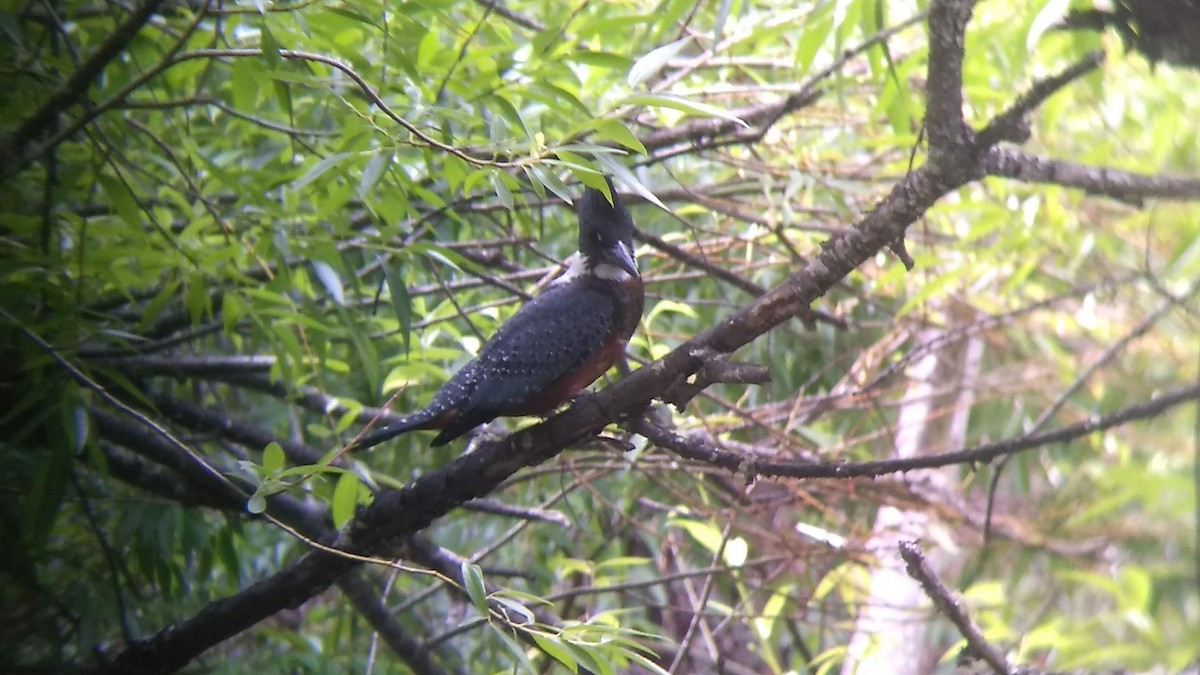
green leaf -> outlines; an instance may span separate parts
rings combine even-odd
[[[359,476],[354,471],[343,471],[339,477],[335,487],[331,505],[331,513],[335,528],[342,529],[355,515],[361,483]]]
[[[648,188],[643,185],[631,171],[615,159],[606,155],[596,156],[597,163],[618,181],[631,188],[650,203],[655,205],[664,210],[670,210]]]
[[[563,665],[572,672],[578,672],[578,661],[560,639],[554,636],[533,631],[532,630],[529,634],[540,649],[546,654]]]
[[[560,103],[565,102],[571,107],[586,116],[592,116],[592,113],[588,106],[580,99],[577,93],[555,83],[540,80],[533,83],[536,88],[543,90],[551,97]]]
[[[504,180],[500,176],[493,174],[491,182],[498,198],[505,207],[510,210],[514,208],[514,201],[512,193]]]
[[[340,306],[345,306],[344,288],[339,275],[332,267],[324,262],[318,261],[312,261],[311,264],[315,273],[320,281],[335,303]]]
[[[600,648],[581,642],[565,641],[565,645],[570,651],[581,667],[587,671],[596,675],[615,675],[612,659]]]
[[[393,157],[393,153],[389,151],[375,154],[368,162],[361,175],[358,191],[359,197],[366,200],[368,195],[374,188],[380,178],[391,162]]]
[[[573,196],[570,190],[557,176],[554,172],[545,170],[542,166],[533,166],[528,169],[531,177],[568,204],[573,203]]]
[[[499,638],[501,642],[517,660],[512,669],[513,673],[520,672],[536,675],[539,671],[535,669],[524,649],[520,643],[506,630],[499,626],[489,623],[488,625]]]
[[[401,336],[406,354],[411,348],[410,341],[412,329],[412,305],[407,286],[402,279],[396,266],[385,263],[383,269],[393,309],[400,326]]]
[[[292,190],[299,192],[328,171],[349,157],[352,153],[339,153],[329,156],[323,159],[316,164],[301,178],[292,184]]]
[[[670,94],[634,94],[619,101],[616,107],[625,106],[636,106],[640,105],[673,109],[686,113],[704,117],[725,119],[736,123],[744,127],[749,128],[748,124],[733,114],[711,105]]]
[[[336,307],[338,316],[348,333],[356,355],[359,360],[359,366],[368,383],[370,391],[378,391],[380,379],[380,369],[378,353],[373,343],[364,332],[362,327],[352,314],[344,307],[340,305]]]
[[[261,49],[264,61],[271,70],[277,70],[282,63],[282,58],[280,52],[280,46],[273,33],[268,26],[265,17],[260,26],[260,37]]]
[[[436,72],[436,68],[433,64],[436,57],[442,50],[438,30],[426,30],[418,45],[417,52],[417,65],[418,69],[425,73]]]
[[[723,537],[720,529],[711,523],[685,519],[675,519],[670,521],[671,526],[682,528],[698,543],[711,553],[715,554],[720,548]]]
[[[609,119],[602,119],[594,122],[592,126],[598,140],[613,142],[645,156],[648,151],[638,138],[623,124],[615,120]]]
[[[633,89],[656,74],[673,58],[677,55],[692,42],[692,38],[688,37],[672,43],[656,48],[637,61],[630,69],[627,75],[627,84]]]
[[[653,559],[645,557],[622,556],[602,561],[595,566],[597,571],[616,569],[621,569],[629,567],[649,565],[653,562]]]
[[[264,449],[262,455],[262,466],[267,475],[275,475],[283,469],[286,459],[284,451],[278,442],[270,442]]]
[[[490,612],[487,598],[487,594],[481,569],[478,565],[473,564],[464,560],[460,567],[464,585],[464,589],[472,603],[484,616],[488,616]]]
[[[513,129],[520,128],[527,138],[533,138],[533,134],[520,112],[508,98],[496,92],[488,98],[493,102],[493,109],[500,113],[500,117],[509,122]],[[498,129],[491,135],[491,139],[496,142],[502,142],[505,138],[505,134],[499,130],[504,125],[497,125]]]
[[[668,672],[652,660],[638,653],[631,651],[624,651],[624,656],[648,671],[657,675],[671,675]]]
[[[73,455],[69,439],[60,433],[47,444],[44,452],[39,453],[37,467],[25,501],[24,526],[25,541],[21,543],[31,549],[40,549],[48,540],[61,507],[70,475]],[[58,417],[63,423],[63,429],[70,428],[68,421],[69,412],[60,408]]]
[[[227,335],[232,334],[235,328],[246,313],[246,304],[239,294],[230,290],[222,296],[222,308],[221,313],[224,331]]]
[[[198,272],[190,276],[188,283],[186,302],[187,310],[192,325],[198,325],[206,315],[211,315],[210,300],[208,292],[208,284],[202,273]]]
[[[779,622],[792,590],[792,584],[785,584],[775,590],[765,604],[761,614],[754,619],[754,625],[760,639],[764,641],[770,640],[774,628]]]
[[[811,69],[817,53],[827,40],[834,26],[832,11],[834,2],[827,2],[818,6],[809,17],[805,24],[802,36],[798,42],[794,54],[794,62],[800,69],[802,73],[808,73]]]
[[[255,515],[259,515],[265,512],[267,505],[266,498],[261,491],[256,491],[247,501],[246,509],[248,513]]]
[[[98,182],[108,197],[109,204],[121,219],[129,226],[141,230],[143,222],[141,209],[136,198],[125,182],[111,176],[101,174],[96,177]]]
[[[251,111],[255,110],[259,97],[262,92],[262,81],[268,76],[260,65],[249,59],[239,59],[230,62],[230,85],[233,107],[240,111]]]

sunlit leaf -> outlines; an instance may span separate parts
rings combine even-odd
[[[621,100],[618,105],[627,106],[647,106],[668,108],[699,116],[725,119],[736,123],[744,127],[750,126],[733,114],[711,105],[670,94],[635,94]]]
[[[284,451],[280,444],[276,442],[270,442],[264,449],[262,455],[262,464],[264,471],[268,474],[276,474],[283,468],[285,461],[285,456]]]
[[[675,57],[693,41],[688,37],[654,49],[638,60],[630,69],[627,75],[627,83],[631,88],[635,88],[659,72],[671,59]]]
[[[353,518],[356,510],[361,482],[357,474],[352,471],[346,471],[341,474],[336,483],[331,503],[331,515],[335,527],[340,529]]]
[[[541,650],[549,656],[564,666],[572,672],[578,672],[578,661],[562,641],[556,637],[551,635],[536,632],[532,632],[530,635]]]
[[[338,306],[345,306],[344,288],[339,274],[329,265],[320,261],[313,261],[312,265],[314,272],[332,299]]]

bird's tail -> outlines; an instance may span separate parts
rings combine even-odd
[[[427,408],[370,433],[362,437],[358,442],[353,445],[352,449],[360,450],[367,449],[410,431],[432,428],[430,424],[436,421],[436,415]]]

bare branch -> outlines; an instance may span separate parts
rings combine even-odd
[[[1149,175],[1098,167],[1088,167],[1064,161],[1043,158],[1016,150],[1004,148],[991,148],[984,157],[983,166],[988,175],[1011,178],[1030,183],[1046,183],[1082,189],[1091,194],[1108,197],[1139,206],[1144,199],[1200,200],[1200,179],[1177,176]]]
[[[1016,673],[1010,667],[1002,654],[986,640],[962,607],[960,603],[938,579],[914,542],[900,542],[899,547],[900,554],[905,562],[908,574],[919,583],[937,607],[959,630],[974,653],[988,663],[997,675],[1012,675]]]
[[[971,145],[972,134],[966,124],[963,113],[962,70],[965,40],[965,29],[973,10],[973,0],[934,0],[929,9],[929,60],[925,124],[932,152],[958,151]]]
[[[1171,390],[1143,403],[1126,408],[1118,412],[1039,434],[1033,434],[943,454],[856,463],[817,464],[766,460],[722,450],[702,438],[682,436],[643,419],[627,423],[629,430],[647,437],[656,444],[672,451],[682,457],[734,471],[750,472],[755,476],[781,477],[798,479],[872,477],[893,473],[963,464],[986,463],[1003,456],[1076,439],[1135,421],[1154,418],[1177,406],[1200,398],[1200,383]]]
[[[1025,118],[1030,112],[1038,107],[1050,96],[1080,77],[1096,69],[1104,60],[1104,51],[1094,51],[1063,71],[1037,82],[1005,111],[993,118],[985,128],[979,132],[977,140],[979,148],[987,148],[1003,140],[1014,142],[1023,142],[1028,139],[1029,133]]]

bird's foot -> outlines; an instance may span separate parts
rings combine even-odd
[[[497,442],[508,436],[508,432],[498,420],[495,420],[490,422],[482,424],[471,431],[467,445],[464,454],[469,454],[485,444]]]

